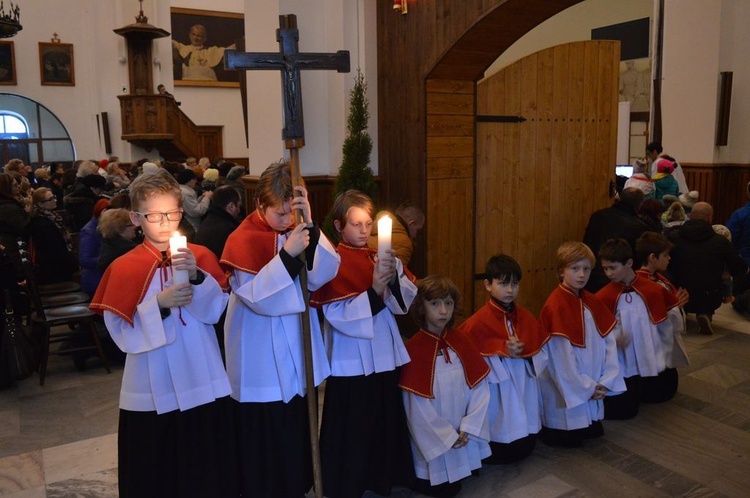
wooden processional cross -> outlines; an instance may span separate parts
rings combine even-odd
[[[349,51],[339,51],[335,54],[327,53],[299,53],[298,47],[299,35],[295,14],[279,16],[280,27],[277,31],[277,39],[281,52],[267,52],[245,53],[229,50],[225,51],[225,68],[235,70],[281,70],[283,94],[284,127],[282,133],[285,146],[290,152],[290,167],[293,187],[300,185],[299,149],[304,146],[304,129],[300,81],[300,70],[336,70],[341,73],[348,73],[350,69]],[[319,498],[323,496],[322,476],[318,435],[318,406],[313,372],[309,306],[309,294],[307,286],[306,263],[300,275],[300,283],[305,302],[305,310],[301,317],[304,344],[307,402],[312,453],[315,497]],[[297,222],[301,223],[301,211],[297,212]],[[304,252],[300,255],[304,260]]]

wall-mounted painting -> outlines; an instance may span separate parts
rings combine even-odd
[[[172,46],[174,82],[175,86],[239,87],[239,71],[224,70],[224,50],[235,49],[237,45],[244,37],[244,14],[171,7]]]
[[[54,42],[39,42],[39,49],[41,85],[64,86],[75,86],[75,78],[74,61],[73,44]]]
[[[15,58],[14,53],[14,42],[10,41],[0,41],[0,85],[16,85],[17,83]]]

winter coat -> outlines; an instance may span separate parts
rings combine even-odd
[[[711,314],[720,306],[722,299],[722,273],[726,268],[734,277],[744,277],[747,271],[747,266],[729,241],[724,237],[715,233],[711,224],[701,220],[689,220],[683,224],[672,238],[675,247],[670,254],[671,260],[668,269],[671,281],[678,287],[683,287],[690,293],[690,299],[684,310],[688,312],[706,314]]]

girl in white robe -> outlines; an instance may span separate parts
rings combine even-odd
[[[489,373],[489,367],[466,333],[452,328],[453,314],[459,295],[457,287],[446,277],[431,275],[420,281],[418,296],[412,311],[421,329],[405,344],[413,361],[403,367],[400,384],[402,390],[409,428],[417,483],[414,489],[422,494],[445,497],[457,495],[461,488],[460,481],[482,466],[482,459],[492,454],[488,444],[489,432],[487,413],[490,399],[490,394],[486,378]]]
[[[403,404],[398,386],[400,367],[410,360],[393,315],[406,313],[416,293],[413,277],[390,250],[377,259],[377,252],[365,246],[372,228],[374,207],[369,197],[359,191],[347,191],[336,198],[333,208],[334,225],[342,239],[337,248],[342,263],[336,277],[313,295],[311,302],[322,309],[325,318],[324,337],[331,365],[331,375],[326,384],[320,441],[325,496],[332,498],[360,497],[367,490],[383,495],[389,495],[394,485],[411,485],[414,474]]]

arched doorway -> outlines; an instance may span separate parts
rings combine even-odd
[[[467,279],[459,284],[463,296],[471,301],[474,264],[472,252],[465,244],[473,238],[473,169],[475,160],[474,119],[477,81],[482,78],[486,69],[512,44],[540,23],[582,0],[444,0],[440,2],[415,2],[408,15],[395,15],[387,2],[378,2],[378,99],[379,173],[381,180],[380,202],[392,206],[410,199],[429,213],[440,204],[453,209],[430,219],[417,244],[413,265],[416,275],[439,271],[457,279]]]
[[[509,47],[535,26],[582,0],[445,0],[441,2],[416,2],[406,16],[394,16],[385,3],[378,3],[378,64],[379,172],[381,176],[381,199],[392,206],[409,199],[424,207],[429,216],[426,228],[412,260],[416,274],[444,273],[456,281],[466,302],[473,303],[475,275],[485,262],[476,261],[474,247],[476,140],[476,115],[477,83],[484,75],[484,71]]]
[[[71,162],[75,160],[75,148],[66,127],[52,112],[43,105],[29,98],[14,94],[0,93],[0,156],[0,164],[5,165],[10,159],[19,158],[34,168],[53,162]]]

